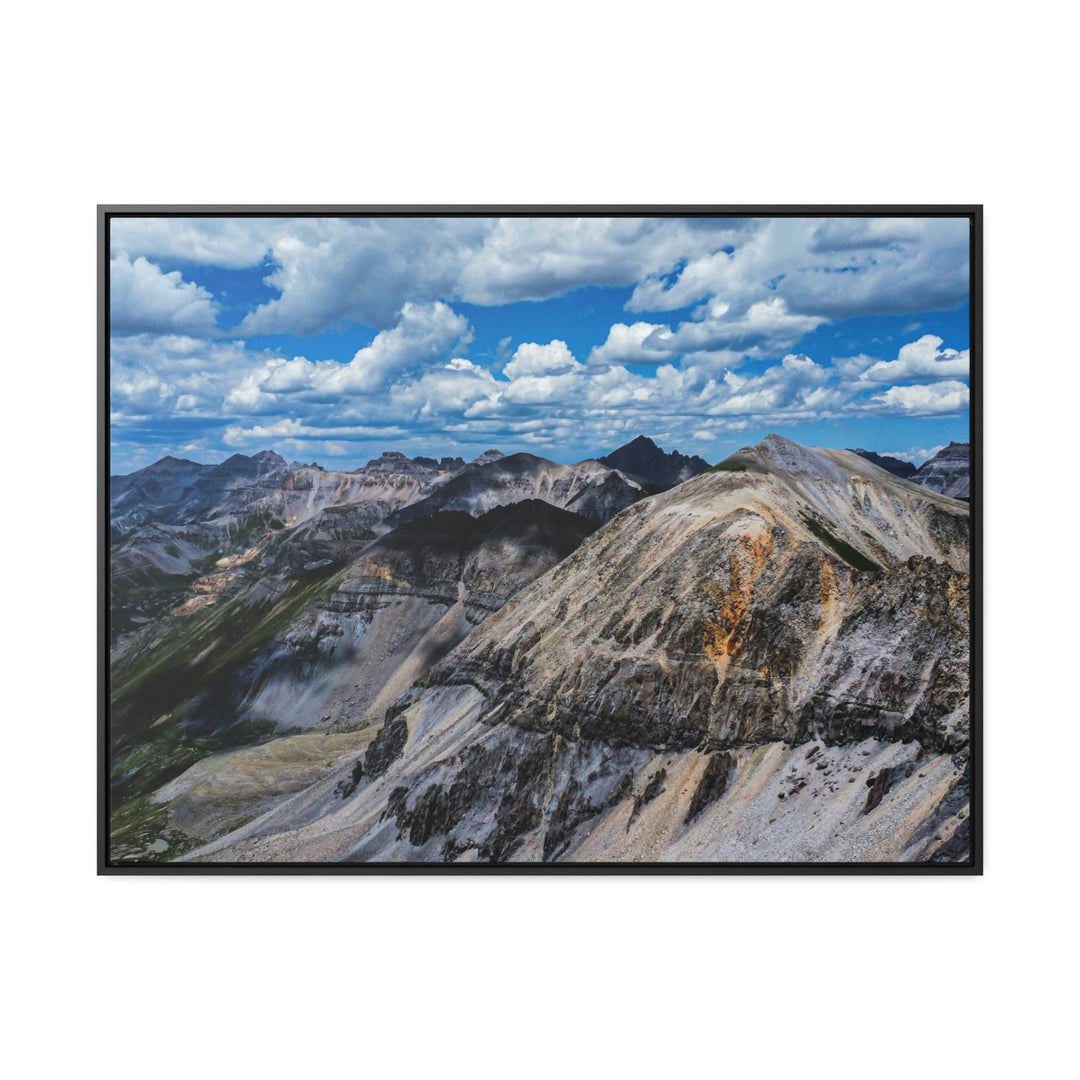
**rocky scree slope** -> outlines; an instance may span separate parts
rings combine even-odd
[[[968,854],[968,511],[966,505],[893,477],[849,451],[811,450],[772,435],[674,490],[629,507],[496,613],[389,707],[385,724],[364,755],[235,832],[189,855],[196,859],[768,860],[963,860]]]

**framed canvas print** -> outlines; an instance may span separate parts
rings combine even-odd
[[[100,873],[333,872],[981,873],[979,638],[981,208],[976,206],[766,207],[100,207]]]

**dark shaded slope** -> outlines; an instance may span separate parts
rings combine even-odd
[[[704,472],[709,468],[709,464],[701,457],[683,455],[677,451],[665,452],[650,439],[644,436],[640,436],[606,456],[597,459],[602,463],[634,477],[641,478],[665,488],[676,485]]]

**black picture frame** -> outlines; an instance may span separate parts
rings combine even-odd
[[[97,206],[98,353],[97,544],[98,576],[98,826],[97,871],[98,875],[427,874],[652,874],[966,876],[983,874],[982,525],[983,515],[983,207],[977,204],[649,205],[204,205],[106,204]],[[117,217],[491,217],[495,216],[538,217],[965,217],[970,222],[970,440],[971,444],[970,645],[970,859],[963,863],[748,862],[730,863],[443,863],[421,862],[365,863],[115,863],[109,857],[109,625],[109,488],[110,466],[109,225]]]

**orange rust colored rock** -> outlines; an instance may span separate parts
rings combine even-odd
[[[773,548],[772,533],[740,537],[732,559],[727,589],[711,581],[703,581],[703,586],[718,606],[719,621],[704,619],[704,651],[714,662],[723,656],[737,656],[741,653],[747,618],[751,610],[754,583],[760,575]]]

